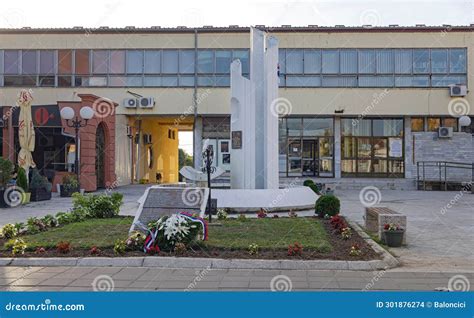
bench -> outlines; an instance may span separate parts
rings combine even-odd
[[[403,239],[403,244],[407,244],[406,243],[407,219],[405,215],[401,214],[390,209],[386,207],[366,207],[365,220],[365,226],[367,231],[379,234],[378,235],[379,239],[382,239],[382,233],[384,225],[388,223],[392,223],[400,225],[405,231]]]

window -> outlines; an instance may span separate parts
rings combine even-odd
[[[137,50],[133,51],[129,49],[126,53],[126,72],[130,74],[141,74],[143,71],[143,51],[139,51]]]
[[[113,74],[124,74],[125,72],[125,51],[121,50],[114,50],[110,51],[110,73]]]
[[[249,55],[249,51],[247,50],[234,50],[233,53],[233,59],[238,59],[241,61],[242,67],[242,72],[243,74],[247,74],[250,72]]]
[[[382,49],[380,50],[376,50],[376,73],[379,74],[392,74],[394,71],[394,61],[393,50],[387,49]]]
[[[89,73],[89,50],[76,50],[75,53],[75,73],[81,75],[88,75]]]
[[[232,52],[227,50],[216,50],[215,52],[216,66],[216,73],[225,74],[229,74],[230,72],[230,66],[232,59]]]
[[[432,78],[432,86],[435,87],[446,87],[453,84],[466,84],[466,76],[458,76],[436,75],[438,76],[433,75]]]
[[[430,82],[429,77],[430,76],[399,76],[395,77],[395,86],[398,87],[429,87]]]
[[[321,72],[321,50],[305,49],[304,52],[304,73],[307,74],[317,74]]]
[[[359,50],[358,53],[359,54],[358,63],[359,63],[358,68],[359,73],[364,74],[376,73],[375,72],[375,66],[376,68],[375,59],[375,51],[373,50]]]
[[[395,73],[398,74],[411,74],[413,66],[412,61],[412,50],[408,49],[400,49],[394,51],[395,63]]]
[[[454,131],[458,131],[458,119],[456,118],[442,118],[442,126],[447,127],[452,127]]]
[[[337,50],[323,50],[322,53],[322,73],[327,74],[331,74],[338,73],[339,71],[339,51]]]
[[[287,51],[286,49],[286,73],[289,74],[303,74],[304,67],[303,66],[303,50],[292,50],[288,49]]]
[[[415,117],[411,118],[411,131],[414,132],[420,132],[424,131],[424,118],[420,117]]]
[[[55,52],[52,50],[41,50],[40,53],[40,74],[49,74],[53,75],[56,73],[55,68]],[[54,80],[53,82],[53,87],[54,85]]]
[[[438,129],[441,125],[441,119],[439,118],[435,118],[431,117],[427,119],[427,130],[431,132],[438,131]]]
[[[18,74],[19,72],[19,51],[15,50],[5,50],[4,53],[4,74]]]
[[[146,50],[145,52],[144,73],[147,74],[159,74],[161,71],[161,51],[159,50]]]
[[[36,70],[37,64],[37,56],[36,51],[32,50],[25,50],[23,51],[22,52],[22,66],[21,68],[22,72],[20,73],[29,75],[30,74],[37,74],[37,68]]]
[[[70,50],[59,50],[58,53],[58,73],[61,74],[73,74],[72,69],[72,51]]]
[[[391,76],[359,76],[359,87],[392,87],[394,84],[394,78]]]
[[[340,55],[340,72],[343,74],[356,74],[357,72],[357,51],[355,50],[341,50]]]
[[[92,72],[95,74],[106,74],[108,71],[108,51],[106,50],[93,50],[92,53]]]
[[[466,50],[464,49],[450,49],[450,73],[466,73]]]
[[[429,49],[414,49],[413,52],[413,73],[423,74],[425,73],[429,73],[430,67]]]
[[[447,73],[448,71],[448,58],[447,60],[448,55],[448,51],[445,49],[432,49],[431,52],[431,72],[434,73]]]
[[[162,73],[167,74],[177,74],[178,72],[178,51],[176,50],[164,50],[163,53],[163,58]]]
[[[197,61],[198,65],[197,67],[198,69],[198,73],[213,73],[214,71],[214,62],[213,58],[214,56],[213,51],[209,50],[200,50],[202,51],[198,51],[198,57]]]
[[[182,74],[194,74],[195,63],[194,62],[194,56],[195,52],[192,50],[180,50],[179,55],[179,73]]]

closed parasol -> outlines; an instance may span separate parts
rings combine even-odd
[[[20,107],[20,111],[18,127],[18,131],[19,141],[21,149],[18,155],[18,165],[24,169],[28,174],[29,168],[35,168],[36,166],[34,162],[32,157],[32,153],[35,148],[35,133],[32,119],[31,108],[31,104],[33,99],[30,91],[26,90],[22,90],[19,95],[18,102],[18,106]]]

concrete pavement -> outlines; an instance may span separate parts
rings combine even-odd
[[[373,272],[347,271],[279,270],[213,270],[204,268],[198,269],[166,269],[162,268],[96,267],[0,267],[0,290],[21,291],[82,291],[99,290],[106,291],[115,290],[158,291],[163,290],[186,291],[214,290],[231,291],[257,290],[261,291],[280,290],[355,290],[408,290],[412,291],[423,290],[434,290],[438,288],[461,288],[473,290],[471,284],[474,280],[474,273],[428,272],[411,272],[394,270]]]

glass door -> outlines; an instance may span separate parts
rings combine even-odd
[[[316,176],[318,170],[317,151],[316,153],[317,145],[317,140],[303,140],[302,157],[302,176]]]
[[[288,142],[288,176],[299,176],[301,175],[302,153],[301,144],[301,140],[299,139],[289,139]]]

